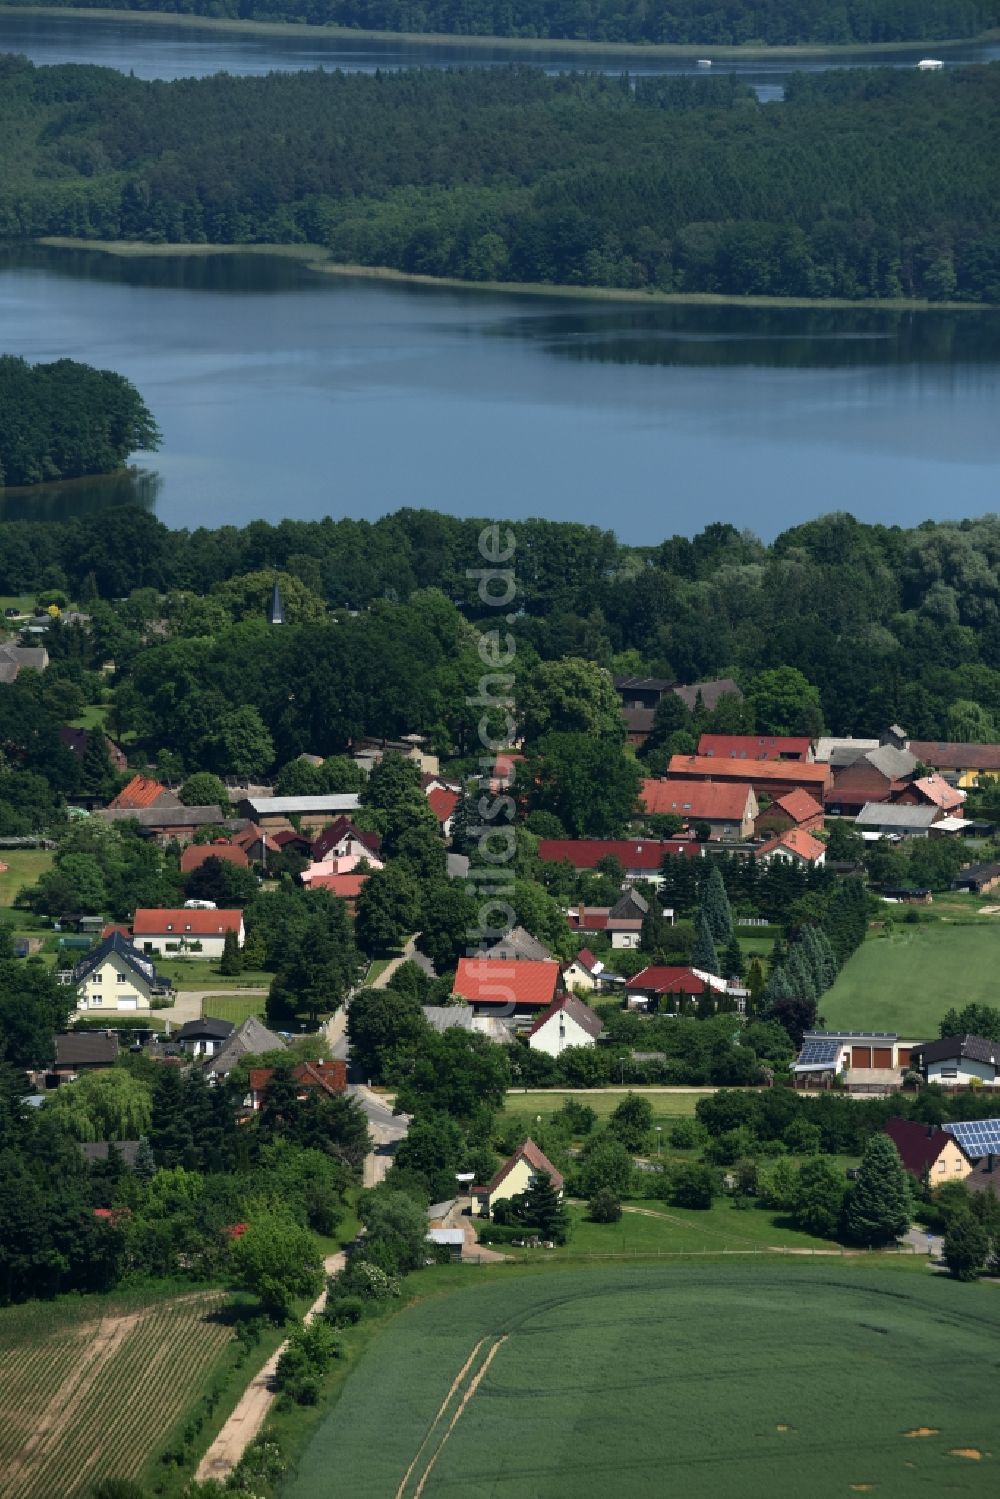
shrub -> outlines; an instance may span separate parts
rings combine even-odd
[[[943,1243],[943,1256],[949,1271],[954,1278],[961,1281],[970,1281],[976,1278],[982,1270],[989,1252],[989,1240],[982,1226],[970,1212],[960,1211],[952,1217]]]
[[[706,1138],[706,1132],[701,1124],[695,1118],[685,1118],[677,1121],[671,1128],[669,1134],[669,1143],[677,1149],[695,1149],[702,1145]]]
[[[711,1208],[717,1189],[717,1180],[715,1174],[708,1166],[695,1163],[683,1163],[677,1167],[672,1176],[670,1190],[670,1200],[674,1205],[692,1209],[706,1210]]]
[[[622,1206],[620,1200],[611,1192],[605,1189],[597,1192],[590,1201],[588,1205],[588,1215],[592,1222],[607,1224],[618,1222],[622,1216]]]

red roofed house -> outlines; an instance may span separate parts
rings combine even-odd
[[[828,813],[853,817],[871,802],[886,802],[903,789],[906,783],[883,773],[878,767],[863,757],[843,768],[835,771],[834,780],[825,797],[825,806]]]
[[[249,859],[245,849],[229,842],[221,841],[207,844],[190,844],[183,850],[180,860],[180,870],[182,874],[188,874],[199,868],[208,860],[213,858],[236,867],[249,868]]]
[[[767,808],[759,813],[755,825],[755,831],[759,837],[779,833],[791,827],[797,827],[809,833],[821,829],[824,824],[824,807],[809,793],[799,788],[775,797]]]
[[[355,914],[356,902],[362,888],[369,875],[366,871],[361,873],[333,874],[322,874],[313,878],[308,887],[313,890],[321,889],[346,902],[351,916]]]
[[[245,934],[242,911],[238,909],[200,909],[186,907],[177,909],[136,909],[132,924],[134,944],[147,952],[156,952],[180,957],[195,952],[204,957],[222,957],[226,932],[235,931],[239,947],[244,946]]]
[[[140,810],[163,806],[180,806],[179,798],[156,780],[137,773],[107,806],[113,810]]]
[[[799,761],[733,760],[725,757],[696,755],[672,755],[668,768],[670,780],[723,781],[741,782],[752,786],[758,795],[765,792],[771,796],[800,787],[822,801],[833,781],[833,773],[827,763],[804,763]]]
[[[578,990],[593,991],[598,985],[600,977],[604,970],[604,964],[587,948],[583,948],[569,965],[563,968],[563,982],[569,990]]]
[[[654,1012],[662,1009],[666,1013],[675,1013],[690,1006],[691,1002],[701,998],[708,990],[717,995],[731,995],[740,1011],[745,1008],[746,990],[729,984],[725,979],[688,966],[674,965],[649,965],[626,982],[626,1008]]]
[[[952,786],[939,774],[934,773],[908,783],[892,796],[893,803],[902,804],[931,805],[943,811],[949,816],[964,818],[965,791]]]
[[[569,862],[576,870],[594,870],[605,858],[614,858],[623,866],[626,880],[644,879],[656,883],[662,878],[660,868],[664,855],[683,855],[693,858],[701,857],[704,852],[703,846],[694,840],[682,839],[667,840],[645,839],[628,840],[542,839],[538,847],[538,855],[543,862],[552,863]]]
[[[469,1003],[477,1012],[533,1020],[539,1012],[548,1008],[562,989],[561,969],[556,961],[493,959],[477,956],[460,958],[451,992]]]
[[[901,1118],[891,1118],[884,1124],[884,1131],[894,1143],[905,1169],[919,1180],[926,1179],[932,1187],[949,1180],[962,1180],[971,1173],[973,1163],[956,1139],[944,1128]]]
[[[507,750],[499,752],[494,763],[490,784],[490,790],[495,793],[509,789],[513,785],[516,774],[516,765],[526,757],[521,753]]]
[[[789,761],[807,763],[813,762],[813,748],[811,739],[807,736],[731,735],[706,733],[701,735],[697,752],[698,756],[719,757],[742,760]]]
[[[473,1189],[480,1215],[489,1215],[498,1201],[521,1195],[542,1175],[547,1175],[558,1194],[562,1195],[564,1178],[529,1136],[498,1171],[488,1186]]]
[[[554,1001],[535,1022],[529,1033],[529,1048],[556,1058],[569,1047],[594,1046],[603,1028],[601,1017],[581,1000],[572,995],[563,994],[557,997]]]
[[[301,1100],[311,1091],[318,1090],[325,1096],[331,1097],[344,1092],[347,1086],[347,1063],[342,1060],[327,1061],[310,1061],[302,1062],[292,1069],[292,1077],[299,1086],[297,1097]],[[268,1086],[274,1073],[274,1068],[251,1068],[248,1077],[248,1094],[245,1100],[245,1106],[259,1112],[265,1100]]]
[[[427,801],[439,823],[446,838],[451,836],[453,814],[461,799],[460,793],[445,787],[436,787],[427,792]]]
[[[244,828],[233,834],[230,839],[232,845],[244,849],[250,862],[265,865],[268,855],[280,852],[280,847],[270,834],[266,834],[256,824],[250,823]]]
[[[799,828],[791,828],[768,841],[756,850],[757,863],[783,862],[800,867],[820,867],[825,863],[826,845],[809,833]]]
[[[754,788],[747,783],[719,784],[703,781],[684,781],[648,779],[641,782],[640,801],[647,815],[671,814],[683,817],[691,827],[698,823],[707,823],[711,840],[733,842],[747,839],[751,836],[759,808]]]
[[[378,834],[358,829],[349,817],[341,816],[322,830],[311,844],[313,861],[320,862],[330,858],[341,858],[353,856],[358,858],[378,856],[381,841]]]

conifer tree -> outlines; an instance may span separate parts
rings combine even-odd
[[[713,935],[705,912],[703,908],[699,913],[696,925],[696,932],[691,961],[691,967],[719,976],[720,966]]]
[[[114,795],[118,780],[110,755],[106,737],[99,727],[88,732],[80,762],[79,785],[81,793],[107,800]]]
[[[730,941],[733,935],[733,921],[731,908],[721,870],[714,863],[702,896],[702,908],[705,913],[713,939],[717,944],[724,945]]]
[[[134,1165],[134,1175],[142,1181],[149,1181],[155,1176],[157,1168],[154,1156],[148,1138],[144,1135],[139,1138]]]
[[[737,938],[733,935],[727,944],[723,957],[724,977],[742,978],[744,971],[744,961],[741,947]]]
[[[908,1179],[895,1145],[887,1135],[878,1132],[869,1139],[864,1152],[858,1177],[849,1196],[846,1218],[847,1233],[852,1240],[867,1247],[878,1247],[895,1241],[909,1228],[913,1210],[913,1203]]]
[[[521,1214],[525,1222],[535,1227],[540,1237],[558,1244],[564,1244],[568,1236],[568,1215],[556,1189],[547,1173],[540,1171],[522,1196],[521,1203]]]
[[[226,931],[224,938],[224,947],[220,962],[220,973],[224,976],[234,976],[239,974],[242,968],[242,955],[236,932],[230,929]]]

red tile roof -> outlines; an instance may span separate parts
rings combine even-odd
[[[299,1085],[306,1089],[318,1089],[329,1095],[341,1093],[347,1088],[346,1062],[342,1060],[327,1061],[308,1061],[300,1063],[292,1069],[292,1076]],[[274,1068],[250,1068],[248,1076],[249,1088],[252,1093],[265,1093],[274,1072]]]
[[[711,780],[722,779],[740,781],[755,785],[776,785],[812,787],[821,792],[831,782],[832,774],[829,765],[794,761],[777,762],[769,761],[734,761],[724,758],[696,755],[673,755],[669,763],[668,774],[672,776]]]
[[[706,987],[705,981],[697,975],[691,967],[674,965],[651,965],[635,975],[626,984],[626,991],[646,992],[652,991],[658,994],[671,993],[682,993],[701,996]]]
[[[966,798],[964,792],[952,787],[939,775],[933,774],[916,780],[911,784],[927,801],[946,811],[954,811],[962,806]]]
[[[161,908],[138,908],[135,913],[133,921],[133,934],[136,939],[154,936],[219,936],[230,930],[238,933],[243,923],[243,912],[238,909],[223,909],[207,910],[188,908],[173,909]]]
[[[796,827],[787,830],[771,839],[757,849],[758,857],[766,855],[782,847],[787,849],[799,857],[811,863],[825,853],[825,844],[802,829]]]
[[[592,972],[598,960],[594,954],[588,949],[584,948],[577,953],[575,961],[585,968],[588,972]]]
[[[502,1005],[510,1003],[545,1008],[553,1002],[560,979],[560,968],[558,962],[541,960],[507,960],[478,957],[459,959],[451,991],[469,1002]]]
[[[568,909],[567,920],[572,930],[596,932],[607,930],[610,918],[611,907],[590,907],[581,906]]]
[[[341,899],[349,900],[357,898],[365,882],[369,877],[369,872],[321,875],[309,881],[310,890],[322,889]]]
[[[182,873],[189,873],[201,867],[208,859],[213,858],[240,868],[247,868],[249,864],[248,857],[244,849],[231,843],[221,842],[200,845],[190,844],[183,850],[180,860],[180,869]]]
[[[357,828],[352,819],[346,816],[341,816],[319,832],[312,845],[313,859],[319,862],[344,838],[348,836],[352,838],[374,854],[378,853],[381,841],[378,834]]]
[[[699,756],[727,757],[746,760],[797,761],[806,761],[811,749],[812,741],[808,736],[784,736],[730,735],[705,733],[701,735],[697,752]]]
[[[549,1007],[536,1019],[528,1035],[533,1036],[555,1016],[563,1010],[584,1030],[596,1040],[603,1029],[603,1022],[600,1016],[580,999],[572,995],[564,994],[557,997]]]
[[[700,857],[703,851],[701,844],[687,840],[571,840],[542,839],[538,847],[538,856],[544,862],[568,862],[578,869],[595,869],[602,860],[609,857],[617,858],[625,869],[653,872],[658,870],[665,854],[685,854],[689,857]]]
[[[946,1129],[926,1125],[916,1121],[899,1118],[890,1118],[884,1126],[884,1131],[894,1143],[906,1170],[919,1178],[929,1170],[947,1144],[951,1143],[962,1149],[955,1138]]]
[[[823,815],[822,804],[802,788],[798,787],[773,798],[772,809],[778,808],[800,825]]]
[[[453,814],[461,798],[459,793],[445,788],[436,788],[427,793],[427,801],[439,822],[443,826]]]
[[[740,822],[748,817],[748,803],[753,792],[753,787],[746,783],[724,784],[701,781],[647,779],[641,783],[640,800],[648,815],[672,813],[694,821],[703,819],[709,821],[722,820]]]
[[[168,794],[165,786],[155,780],[137,773],[108,805],[114,809],[122,809],[137,810],[154,806],[160,798]]]
[[[564,1178],[529,1136],[496,1173],[486,1189],[487,1194],[492,1196],[521,1159],[525,1160],[534,1172],[546,1173],[550,1178],[553,1186],[557,1191],[563,1190]]]

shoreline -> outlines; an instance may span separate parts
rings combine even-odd
[[[629,59],[693,60],[709,51],[715,59],[724,61],[829,57],[855,61],[865,57],[889,54],[904,56],[933,48],[939,51],[1000,41],[1000,28],[963,38],[929,39],[872,44],[856,43],[839,45],[808,43],[788,46],[688,44],[597,42],[558,38],[533,39],[440,33],[413,33],[356,29],[329,25],[317,26],[291,22],[267,22],[129,9],[0,4],[0,13],[37,17],[54,16],[77,20],[97,19],[234,35],[370,42],[438,48],[475,49],[492,48],[517,54],[564,53],[579,57],[604,54]]]
[[[105,241],[46,235],[30,243],[58,250],[91,251],[122,259],[249,254],[296,260],[312,273],[343,278],[358,278],[443,289],[506,295],[514,297],[543,297],[652,305],[726,306],[780,309],[872,310],[906,312],[949,311],[1000,313],[1000,305],[968,302],[933,302],[921,299],[836,299],[746,296],[705,293],[670,293],[654,290],[590,287],[543,283],[478,282],[406,272],[394,268],[335,263],[323,246],[287,244],[154,244],[141,241]]]

